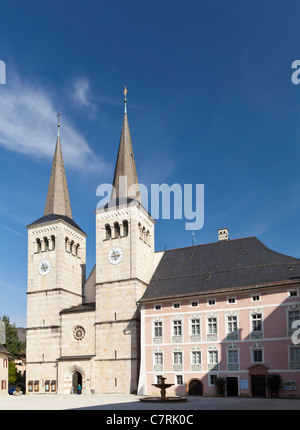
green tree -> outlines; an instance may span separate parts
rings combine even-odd
[[[25,357],[25,346],[26,346],[25,342],[21,342],[18,338],[17,331],[15,324],[11,324],[8,316],[4,315],[1,319],[5,324],[5,330],[6,340],[4,345],[10,354],[13,360],[17,358]]]
[[[219,396],[224,396],[225,394],[226,382],[225,378],[221,377],[217,377],[215,380],[215,385],[218,397]]]

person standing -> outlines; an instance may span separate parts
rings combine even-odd
[[[78,384],[78,394],[80,395],[81,394],[81,390],[82,388],[80,384]]]

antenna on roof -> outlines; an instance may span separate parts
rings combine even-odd
[[[192,253],[189,257],[189,258],[193,258],[194,257],[195,249],[195,244],[196,240],[195,236],[194,231],[192,231],[192,235],[193,247],[194,248]]]
[[[192,231],[192,236],[193,246],[195,246],[195,242],[196,240],[194,231]]]
[[[164,248],[163,250],[166,251],[167,249],[167,243],[166,245],[165,243]]]

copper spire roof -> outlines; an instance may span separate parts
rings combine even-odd
[[[58,133],[52,167],[46,203],[45,207],[44,216],[54,214],[66,216],[72,219],[72,213],[67,183],[62,151],[59,133],[59,129],[60,125],[58,121]]]
[[[124,96],[125,94],[125,110],[119,148],[116,165],[113,182],[113,188],[110,200],[123,198],[134,199],[141,203],[141,198],[139,188],[135,162],[129,127],[126,105],[127,100],[126,98],[127,90],[125,86]]]

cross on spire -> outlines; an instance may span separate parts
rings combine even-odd
[[[124,91],[123,93],[125,97],[124,101],[125,105],[124,112],[127,113],[127,109],[126,105],[127,101],[127,93],[128,91],[125,85]]]
[[[57,118],[58,116],[58,121],[57,125],[58,129],[58,137],[60,137],[59,126],[60,128],[60,117],[61,115],[58,111]]]

